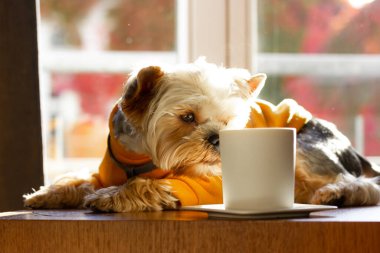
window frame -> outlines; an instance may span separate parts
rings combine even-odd
[[[0,14],[1,18],[0,27],[1,32],[0,43],[0,165],[0,211],[18,210],[23,208],[22,195],[31,191],[33,187],[37,189],[43,184],[43,162],[41,133],[39,89],[38,62],[37,33],[36,2],[28,0],[15,1],[11,0],[0,1]]]

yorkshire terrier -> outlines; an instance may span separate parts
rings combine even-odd
[[[183,205],[212,204],[222,203],[221,161],[219,151],[219,131],[226,128],[236,129],[248,127],[293,127],[297,129],[297,146],[295,180],[295,203],[330,204],[341,206],[374,205],[378,204],[380,199],[380,173],[378,167],[368,161],[354,150],[349,141],[333,124],[314,117],[294,101],[288,99],[276,106],[257,98],[266,80],[266,74],[251,75],[248,70],[218,67],[199,59],[195,63],[167,68],[149,66],[131,74],[125,86],[123,94],[111,112],[109,123],[108,147],[98,172],[87,178],[66,177],[33,193],[24,195],[25,206],[33,208],[79,208],[86,207],[97,211],[120,212],[158,210],[174,208]]]

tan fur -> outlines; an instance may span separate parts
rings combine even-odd
[[[71,178],[69,179],[67,178],[63,181],[59,181],[52,185],[48,186],[42,186],[39,190],[29,194],[24,194],[24,205],[28,207],[35,208],[46,208],[50,209],[61,208],[83,208],[83,198],[87,195],[95,192],[94,186],[88,181],[83,179]]]
[[[172,196],[170,186],[167,185],[164,180],[155,180],[136,177],[136,178],[129,180],[126,184],[119,186],[112,186],[107,188],[103,188],[85,197],[85,206],[99,211],[110,212],[119,212],[142,211],[156,211],[161,210],[164,208],[175,208],[177,200]]]
[[[376,205],[380,200],[380,190],[378,185],[374,183],[371,179],[360,177],[361,178],[356,178],[350,175],[345,175],[339,174],[336,179],[336,182],[329,184],[327,184],[317,190],[310,201],[311,203],[316,204],[323,204],[330,203],[335,200],[344,197],[342,205],[347,206],[355,206],[372,205]]]
[[[311,201],[316,191],[325,185],[331,183],[335,181],[335,178],[334,178],[327,176],[322,177],[320,176],[311,175],[305,171],[303,167],[298,165],[296,166],[295,177],[295,202],[298,203],[311,203]]]

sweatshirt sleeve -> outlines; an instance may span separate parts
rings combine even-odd
[[[312,117],[312,115],[295,101],[291,99],[285,99],[276,106],[268,102],[263,100],[259,100],[252,106],[251,111],[250,120],[246,126],[247,128],[264,127],[288,127],[295,128],[298,132]]]
[[[211,176],[200,178],[194,178],[183,176],[174,176],[172,175],[165,178],[164,180],[166,180],[172,188],[173,195],[179,200],[182,206],[194,205],[213,204],[219,204],[223,203],[222,188],[222,178],[219,176]]]

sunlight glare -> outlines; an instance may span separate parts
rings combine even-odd
[[[370,3],[371,3],[375,0],[348,0],[349,4],[354,8],[359,9]]]

